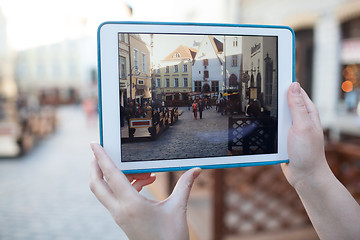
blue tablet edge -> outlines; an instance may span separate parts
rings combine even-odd
[[[295,68],[295,35],[294,31],[291,27],[287,26],[271,25],[262,25],[240,24],[233,24],[211,23],[200,23],[172,22],[156,22],[134,21],[108,21],[100,24],[97,31],[97,47],[98,69],[98,101],[99,119],[99,123],[100,145],[103,146],[103,139],[102,116],[102,103],[101,80],[101,63],[100,40],[100,31],[102,27],[107,24],[137,24],[160,25],[182,25],[205,26],[215,26],[232,27],[275,28],[279,28],[286,29],[290,31],[292,35],[293,53],[293,61],[292,65],[293,69],[293,73],[292,82],[295,82],[296,77]],[[166,168],[143,169],[127,170],[121,170],[126,174],[142,173],[155,172],[161,172],[182,171],[198,167],[202,169],[213,169],[232,168],[243,167],[258,166],[273,165],[283,163],[289,163],[289,158],[284,160],[258,162],[246,163],[228,164],[197,166],[172,167]]]

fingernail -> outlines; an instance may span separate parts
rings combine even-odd
[[[300,95],[301,91],[300,88],[300,84],[296,82],[294,82],[293,84],[292,82],[291,89],[292,93],[298,95]]]
[[[195,169],[193,173],[193,176],[195,180],[199,175],[202,170],[202,169],[198,167],[196,168]]]

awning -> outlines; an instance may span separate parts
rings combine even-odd
[[[234,95],[238,94],[238,92],[234,92],[232,93],[224,93],[223,96],[227,96]]]

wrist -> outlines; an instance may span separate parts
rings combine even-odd
[[[299,194],[303,192],[310,191],[320,191],[324,189],[327,189],[326,186],[331,183],[333,179],[336,179],[332,172],[330,168],[326,163],[325,166],[320,167],[316,170],[311,171],[307,176],[296,182],[297,183],[293,185],[294,188]]]

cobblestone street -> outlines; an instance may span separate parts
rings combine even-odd
[[[59,127],[55,134],[43,140],[25,157],[10,159],[0,159],[0,240],[35,239],[122,239],[128,239],[114,222],[108,212],[97,200],[89,188],[89,164],[92,154],[89,145],[90,141],[98,140],[97,122],[88,127],[80,107],[61,107],[58,112],[59,120]]]
[[[122,144],[122,151],[125,159],[134,160],[160,159],[181,158],[189,158],[209,156],[227,156],[228,117],[216,112],[215,107],[208,109],[203,112],[203,119],[199,119],[199,113],[197,121],[194,119],[192,111],[190,111],[185,107],[181,108],[183,113],[175,124],[168,129],[154,141]]]

